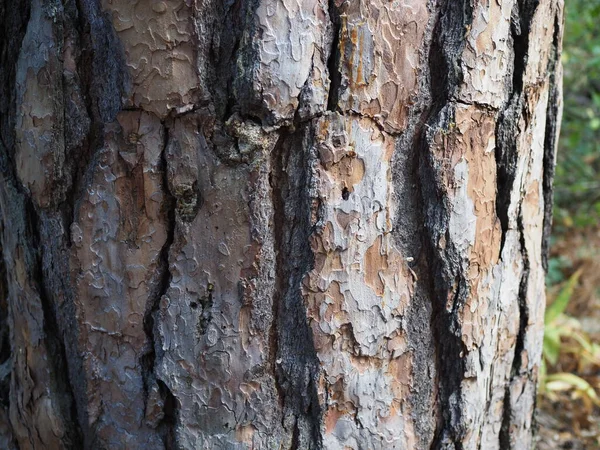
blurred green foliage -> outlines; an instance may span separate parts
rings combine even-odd
[[[565,280],[565,274],[572,266],[572,262],[567,257],[563,256],[558,256],[556,257],[551,257],[548,262],[548,271],[546,277],[546,281],[548,286],[553,286],[558,284]]]
[[[572,429],[560,449],[577,442],[573,448],[600,448],[600,432],[593,426],[591,417],[597,417],[600,404],[600,379],[596,376],[600,367],[600,344],[593,317],[598,317],[600,293],[599,259],[600,217],[600,0],[565,0],[565,32],[563,50],[564,84],[564,110],[558,151],[555,184],[554,225],[550,243],[552,255],[548,262],[547,283],[549,301],[545,315],[545,332],[543,346],[543,359],[540,369],[540,393],[545,401],[540,403],[547,414],[560,417],[562,429]]]
[[[573,227],[584,227],[598,224],[600,217],[600,0],[566,0],[566,22],[563,53],[564,73],[564,110],[555,181],[555,231],[564,232]]]

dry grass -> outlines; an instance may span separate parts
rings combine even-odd
[[[569,303],[566,313],[577,320],[582,332],[588,336],[591,342],[600,343],[600,226],[584,230],[578,229],[576,233],[559,236],[552,250],[552,256],[568,261],[569,265],[562,270],[566,278],[581,269],[581,276]],[[537,448],[541,450],[558,449],[600,449],[600,409],[583,396],[578,396],[572,392],[565,391],[547,395],[540,396],[537,419],[539,426],[539,440]],[[565,372],[576,374],[588,382],[600,393],[600,365],[583,359],[578,351],[574,351],[575,345],[567,339],[563,343],[557,365],[548,368],[548,373]],[[559,285],[549,289],[548,297],[551,301],[557,294]]]

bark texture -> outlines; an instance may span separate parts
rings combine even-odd
[[[13,0],[0,0],[0,193],[2,262],[0,266],[0,447],[8,449],[525,449],[533,446],[535,397],[543,334],[545,256],[551,217],[553,169],[561,109],[562,0]]]

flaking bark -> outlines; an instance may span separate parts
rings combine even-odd
[[[430,449],[521,449],[533,446],[535,399],[543,330],[545,256],[551,220],[552,182],[561,108],[562,0],[402,0],[393,2],[357,0],[167,0],[24,0],[0,3],[0,154],[1,264],[0,339],[0,447],[11,449]]]

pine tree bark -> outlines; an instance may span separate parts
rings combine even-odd
[[[0,2],[0,77],[2,298],[0,302],[0,447],[10,449],[525,449],[533,446],[535,399],[543,332],[545,258],[551,217],[553,171],[561,108],[562,0],[227,0],[19,0]]]

